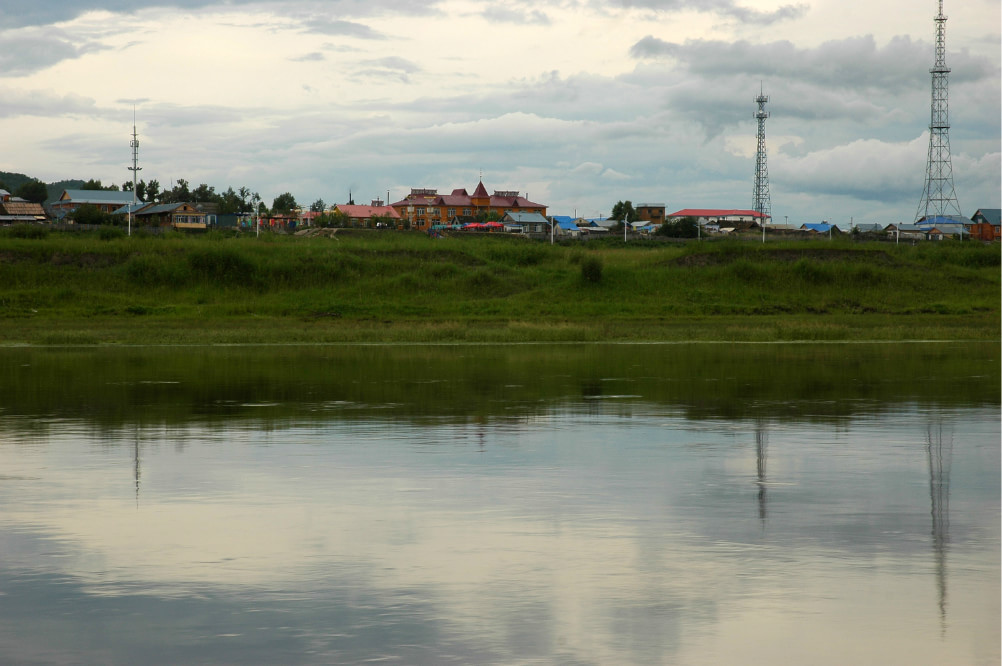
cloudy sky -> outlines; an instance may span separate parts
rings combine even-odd
[[[131,135],[135,108],[143,178],[168,187],[175,180],[258,191],[267,204],[287,190],[302,204],[380,198],[400,199],[413,187],[474,189],[482,172],[487,189],[518,190],[556,214],[607,216],[616,200],[665,203],[670,210],[694,207],[751,208],[756,145],[755,102],[761,85],[770,97],[767,141],[774,221],[892,222],[913,220],[922,189],[926,164],[936,2],[903,0],[401,0],[255,1],[230,0],[0,0],[0,170],[25,173],[49,182],[66,178],[93,178],[120,184],[131,179]],[[946,0],[951,139],[955,186],[963,213],[1000,205],[1000,8],[998,0]]]

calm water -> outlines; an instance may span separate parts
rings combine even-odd
[[[1000,659],[1000,369],[998,345],[677,345],[460,347],[0,349],[0,664],[321,664],[378,661],[407,664],[998,664]]]

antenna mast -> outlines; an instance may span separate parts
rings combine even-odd
[[[962,215],[954,187],[949,137],[948,84],[948,75],[951,70],[946,64],[945,25],[947,18],[943,12],[943,0],[939,0],[939,14],[934,18],[936,29],[935,64],[930,70],[932,81],[930,126],[930,136],[925,184],[916,215],[916,221],[933,216]]]
[[[764,216],[761,221],[763,225],[771,219],[771,207],[768,171],[766,155],[765,128],[765,121],[771,114],[765,110],[765,104],[769,101],[769,97],[764,95],[764,89],[760,88],[760,95],[754,99],[759,107],[754,116],[758,122],[757,139],[756,166],[752,209]]]
[[[138,165],[138,158],[139,142],[137,136],[135,114],[135,106],[134,108],[134,116],[133,137],[130,143],[132,150],[132,166],[127,168],[133,173],[133,201],[129,211],[129,234],[131,237],[131,217],[133,209],[136,207],[137,199],[137,172],[142,169]]]

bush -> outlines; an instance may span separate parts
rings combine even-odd
[[[581,277],[586,282],[595,283],[599,283],[602,278],[603,264],[601,258],[593,256],[589,256],[581,261]]]
[[[254,264],[246,257],[233,249],[220,247],[202,248],[192,251],[188,258],[190,267],[193,273],[200,275],[205,279],[232,283],[245,284],[253,279],[255,272]]]
[[[99,231],[99,238],[102,240],[112,240],[125,237],[127,232],[120,227],[104,226]]]
[[[48,237],[50,231],[48,227],[39,225],[22,224],[11,226],[3,230],[3,235],[13,238],[30,239],[43,239]]]

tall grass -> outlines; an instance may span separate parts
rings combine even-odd
[[[508,237],[430,239],[417,233],[378,233],[330,238],[267,236],[260,239],[180,236],[103,238],[97,235],[53,233],[38,237],[0,233],[0,322],[14,318],[161,317],[208,322],[244,317],[290,318],[308,322],[379,322],[385,326],[429,324],[440,335],[444,321],[461,331],[465,322],[504,321],[507,336],[513,323],[522,322],[534,331],[589,331],[601,336],[603,326],[627,322],[646,336],[678,318],[747,317],[747,331],[732,327],[733,335],[835,339],[856,335],[853,328],[832,324],[837,318],[859,316],[978,316],[973,327],[998,336],[1000,247],[968,243],[930,243],[916,247],[885,244],[856,245],[836,242],[756,244],[736,241],[682,244],[607,243],[591,241],[579,246],[560,246]],[[755,317],[798,317],[785,328],[756,328]]]

